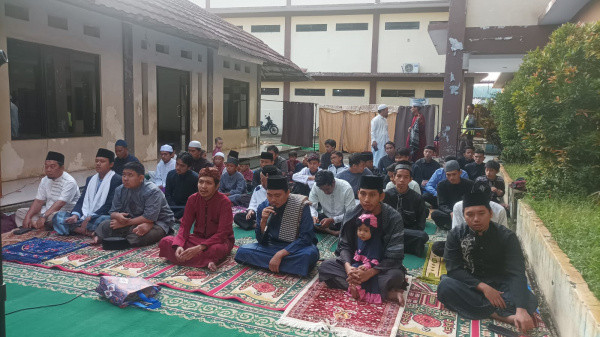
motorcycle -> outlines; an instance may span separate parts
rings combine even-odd
[[[268,122],[264,125],[263,126],[263,121],[261,121],[260,130],[262,132],[268,131],[273,135],[277,135],[279,132],[278,126],[273,122],[270,116],[266,115],[265,116]]]

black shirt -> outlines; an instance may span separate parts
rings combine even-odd
[[[123,171],[124,165],[130,162],[139,162],[139,161],[136,157],[131,155],[132,154],[128,154],[128,156],[122,159],[118,157],[115,157],[114,162],[113,169],[118,175],[122,175]]]
[[[464,170],[467,164],[473,163],[474,161],[474,159],[467,160],[464,156],[463,156],[458,159],[457,160],[460,166],[460,168]]]
[[[200,170],[207,167],[211,167],[214,165],[211,163],[206,159],[202,157],[198,158],[200,159],[193,159],[193,162],[191,168],[194,172],[199,173]]]
[[[447,275],[466,284],[473,289],[481,282],[487,283],[491,280],[507,284],[513,296],[511,297],[517,308],[526,308],[528,296],[527,282],[523,255],[517,235],[507,228],[491,221],[489,229],[480,236],[472,230],[464,223],[454,228],[448,233],[444,255],[446,261]]]
[[[402,194],[399,193],[395,187],[385,192],[385,197],[383,202],[389,205],[401,214],[404,223],[404,227],[409,229],[424,230],[427,216],[427,209],[421,195],[409,188],[406,193]]]
[[[422,159],[417,160],[413,166],[413,179],[421,186],[423,180],[429,180],[433,174],[437,169],[441,167],[441,166],[437,161],[432,159],[429,163],[425,161],[425,158],[420,158]]]
[[[184,175],[180,175],[174,170],[172,170],[167,174],[165,190],[165,196],[169,205],[172,206],[185,206],[189,197],[190,196],[198,191],[198,174],[190,169]]]
[[[327,170],[330,165],[331,165],[331,153],[325,152],[321,157],[320,161],[320,165],[319,167],[324,170]]]
[[[460,178],[460,182],[457,184],[451,184],[449,180],[445,180],[439,183],[437,188],[438,198],[438,208],[439,210],[449,214],[452,213],[453,209],[455,203],[462,200],[464,195],[470,192],[473,185],[473,181],[464,178]]]
[[[385,173],[387,176],[387,167],[394,163],[396,163],[395,162],[394,158],[391,158],[387,155],[386,155],[380,159],[378,163],[377,169],[381,175]]]
[[[466,165],[465,170],[466,171],[468,175],[470,180],[474,180],[481,176],[485,176],[485,163],[478,164],[474,162],[471,163]]]
[[[502,177],[497,175],[495,180],[490,180],[484,175],[477,178],[476,181],[486,182],[490,187],[494,187],[503,192],[499,195],[497,194],[492,191],[491,194],[491,201],[493,201],[500,204],[503,196],[504,196],[505,192],[505,183]]]

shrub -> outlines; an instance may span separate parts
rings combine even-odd
[[[528,188],[532,193],[540,195],[575,192],[591,193],[600,189],[600,23],[582,25],[566,24],[554,31],[549,42],[542,50],[538,49],[528,54],[514,79],[502,94],[498,95],[495,114],[499,119],[499,128],[504,148],[508,146],[513,147],[509,155],[521,161],[520,145],[524,148],[527,159],[533,163],[528,173],[529,178]]]
[[[500,147],[502,151],[500,158],[507,163],[525,163],[529,160],[524,146],[521,133],[517,127],[517,112],[511,100],[513,92],[519,87],[524,78],[523,73],[517,73],[515,77],[505,88],[503,92],[496,94],[494,103],[490,107],[492,115],[497,126],[498,132],[500,139]]]

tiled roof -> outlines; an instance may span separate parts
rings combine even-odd
[[[73,5],[84,8],[142,26],[216,48],[220,46],[226,46],[249,56],[263,60],[263,78],[269,80],[300,80],[308,78],[299,67],[291,61],[270,48],[261,40],[231,24],[214,14],[210,13],[191,2],[186,0],[59,0]]]

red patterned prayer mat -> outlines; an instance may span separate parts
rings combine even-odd
[[[488,324],[492,323],[515,331],[514,327],[507,324],[489,319],[481,320],[470,320],[458,317],[456,313],[445,308],[437,299],[436,290],[437,286],[425,283],[419,280],[413,280],[408,292],[406,305],[403,311],[397,336],[402,337],[433,336],[438,336],[443,337],[452,336],[461,337],[498,336],[487,329]],[[550,334],[539,315],[535,314],[538,326],[527,334],[532,337],[550,336]]]
[[[315,279],[290,305],[279,320],[277,324],[313,331],[323,330],[347,336],[370,336],[387,337],[396,335],[401,315],[401,308],[397,303],[387,301],[381,304],[372,304],[355,300],[343,290],[328,288],[324,282],[319,282]]]
[[[45,230],[33,230],[21,235],[15,235],[12,231],[2,234],[2,247],[3,247],[28,240],[32,238],[46,238],[52,233]]]
[[[147,247],[137,248],[121,251],[103,251],[100,246],[89,246],[59,257],[35,265],[37,266],[93,275],[108,275],[146,278],[155,283],[163,286],[188,292],[195,292],[222,299],[234,299],[247,304],[267,309],[283,311],[296,296],[311,280],[316,275],[317,267],[306,279],[298,276],[272,273],[266,270],[252,268],[237,264],[233,259],[238,248],[234,248],[230,255],[218,265],[217,271],[212,272],[205,268],[184,267],[172,264],[165,259],[158,257],[159,249],[156,245]]]

